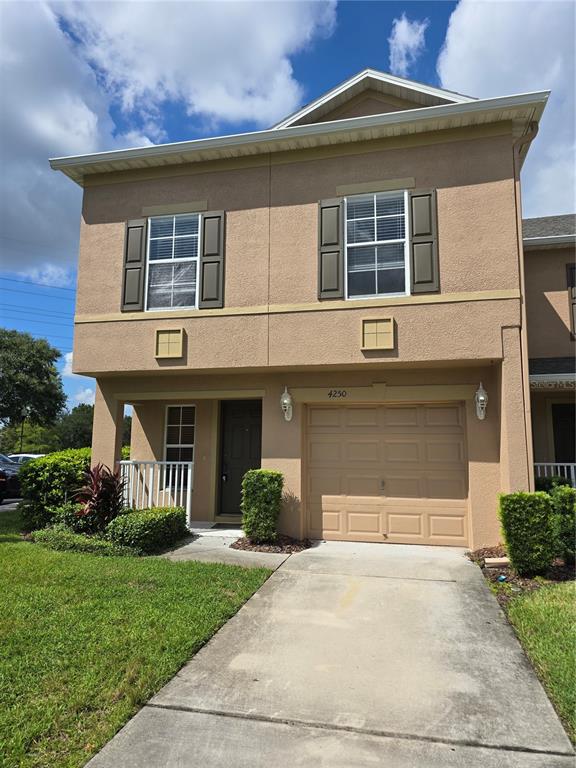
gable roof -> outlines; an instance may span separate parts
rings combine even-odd
[[[576,214],[561,215],[523,219],[522,224],[524,248],[530,249],[534,248],[557,247],[576,244]]]
[[[459,104],[473,102],[474,98],[443,89],[437,88],[376,70],[367,68],[337,86],[274,125],[272,129],[283,129],[291,126],[323,121],[322,117],[364,91],[370,90],[385,95],[389,95],[414,103],[415,107],[437,106],[443,104]]]

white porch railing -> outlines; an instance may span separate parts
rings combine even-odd
[[[120,461],[121,476],[124,481],[125,505],[136,509],[142,509],[155,506],[164,507],[185,507],[188,524],[191,517],[191,498],[193,486],[193,462],[143,461]]]
[[[534,465],[536,478],[540,477],[544,477],[560,476],[567,479],[571,482],[572,487],[576,487],[576,463],[535,463]]]

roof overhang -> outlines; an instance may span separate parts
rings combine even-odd
[[[345,81],[295,112],[272,127],[276,130],[288,128],[296,123],[301,124],[321,120],[322,116],[337,108],[350,99],[366,90],[371,90],[384,95],[390,95],[425,106],[430,106],[453,103],[469,103],[476,100],[471,97],[443,89],[438,88],[375,70],[371,69],[366,69]]]
[[[571,234],[567,235],[561,235],[523,238],[523,244],[524,250],[547,249],[576,245],[576,234]]]
[[[281,130],[275,129],[138,148],[50,159],[51,168],[62,172],[78,184],[83,185],[87,176],[97,174],[251,156],[408,135],[440,130],[479,126],[508,121],[512,123],[514,135],[518,137],[525,135],[534,121],[538,122],[547,102],[549,91],[539,92],[428,107],[292,127]]]
[[[554,374],[532,374],[529,376],[530,388],[534,390],[567,390],[572,391],[576,389],[576,374],[572,373],[558,373]]]

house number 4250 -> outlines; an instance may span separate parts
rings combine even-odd
[[[338,389],[332,389],[328,391],[328,397],[331,399],[345,398],[348,394],[346,390]]]

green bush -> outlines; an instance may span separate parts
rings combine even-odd
[[[567,564],[572,564],[575,562],[576,516],[576,489],[562,485],[554,487],[551,494],[552,505],[556,519],[556,528],[558,540],[558,550],[557,554],[564,559]]]
[[[521,576],[532,576],[543,573],[547,570],[556,554],[557,544],[556,528],[551,498],[547,493],[541,492],[527,493],[523,491],[500,496],[500,519],[508,553],[512,565]]]
[[[47,508],[51,515],[51,522],[57,525],[65,526],[71,531],[76,533],[87,534],[92,532],[91,527],[91,521],[80,514],[82,510],[82,504],[73,501],[69,501],[57,507]]]
[[[53,522],[53,509],[41,503],[30,501],[24,499],[17,504],[17,509],[21,517],[22,529],[28,532],[45,527]]]
[[[52,453],[24,464],[19,473],[23,498],[30,503],[47,507],[59,506],[72,498],[73,493],[82,485],[85,472],[89,469],[91,452],[89,448],[73,449]]]
[[[33,541],[47,548],[59,551],[72,551],[107,556],[137,556],[141,554],[137,548],[119,545],[111,541],[98,537],[85,535],[72,532],[62,525],[35,531],[32,535]]]
[[[548,477],[539,477],[535,478],[535,487],[536,491],[542,491],[550,493],[556,486],[570,486],[570,480],[562,476],[555,475]]]
[[[273,543],[277,537],[277,525],[281,509],[283,482],[283,474],[278,471],[259,469],[254,469],[246,472],[242,482],[242,499],[241,506],[243,514],[243,529],[246,537],[255,543]]]
[[[106,537],[111,541],[117,544],[137,548],[147,553],[155,552],[166,548],[186,535],[187,531],[185,510],[179,506],[175,508],[156,508],[134,511],[118,516],[109,523],[106,530]]]

